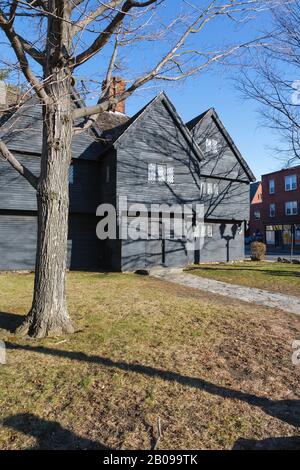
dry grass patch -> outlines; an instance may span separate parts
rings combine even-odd
[[[192,266],[186,269],[187,272],[198,276],[239,285],[258,288],[281,293],[300,296],[300,265],[287,264],[283,263],[263,262],[239,262],[231,264],[227,263],[213,264],[204,264],[196,267]]]
[[[30,306],[33,280],[32,275],[0,274],[0,335],[7,343],[7,365],[0,367],[0,412],[3,425],[0,429],[0,449],[51,448],[87,448],[150,449],[156,438],[156,425],[158,416],[162,421],[163,437],[160,443],[160,449],[224,449],[236,447],[274,446],[279,447],[299,446],[300,405],[299,388],[300,368],[291,363],[291,342],[300,337],[299,317],[244,304],[149,278],[132,275],[84,273],[68,273],[69,308],[79,331],[73,336],[40,340],[20,339],[7,331]]]

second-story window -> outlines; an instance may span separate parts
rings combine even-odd
[[[218,196],[219,192],[219,187],[218,183],[202,182],[200,184],[200,189],[201,195],[209,195]]]
[[[254,219],[256,220],[260,220],[261,216],[260,211],[258,210],[254,212]]]
[[[214,154],[217,154],[218,150],[218,141],[215,139],[208,139],[210,138],[206,139],[206,152],[210,152]]]
[[[269,179],[269,194],[274,194],[275,192],[275,182],[272,178],[270,181]]]
[[[149,164],[148,165],[148,181],[151,182],[166,182],[170,184],[174,183],[174,168],[171,166],[163,164],[159,164],[151,163]]]
[[[290,201],[285,203],[285,211],[286,215],[297,215],[298,213],[298,206],[297,201]]]
[[[269,216],[271,217],[275,217],[276,213],[276,205],[273,203],[269,205]]]
[[[295,175],[289,175],[285,177],[285,190],[288,191],[294,190],[297,189],[297,176]]]

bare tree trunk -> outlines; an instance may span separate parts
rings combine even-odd
[[[69,168],[71,160],[71,148],[73,127],[71,91],[71,74],[64,56],[64,47],[67,51],[71,39],[65,3],[60,0],[50,0],[54,15],[67,21],[60,21],[54,16],[49,19],[47,62],[45,68],[46,90],[49,97],[49,103],[43,106],[43,146],[41,160],[41,172],[37,190],[38,218],[38,236],[34,292],[32,307],[23,324],[16,330],[20,334],[28,334],[35,337],[42,337],[50,335],[58,335],[75,332],[68,313],[66,299],[65,279],[66,275],[67,245],[69,205]]]

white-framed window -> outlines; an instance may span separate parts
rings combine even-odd
[[[295,175],[289,175],[285,177],[285,191],[289,191],[297,189],[297,176]]]
[[[71,166],[70,164],[69,171],[69,184],[73,184],[74,182],[74,168],[73,163]]]
[[[105,176],[105,182],[108,183],[110,182],[110,166],[108,165],[106,165]]]
[[[219,193],[219,187],[218,183],[205,182],[201,182],[200,185],[200,191],[201,195],[210,195],[217,196]]]
[[[271,217],[275,217],[276,213],[276,207],[275,203],[271,203],[269,206],[269,216]]]
[[[272,180],[269,180],[269,194],[274,194],[275,192],[275,183],[274,179],[270,179]]]
[[[261,216],[261,214],[259,210],[255,211],[254,212],[254,219],[256,220],[260,220]]]
[[[298,213],[298,206],[297,201],[290,201],[285,203],[285,211],[286,215],[297,215]]]
[[[151,182],[166,182],[170,184],[174,183],[174,167],[164,164],[149,163],[148,166],[148,181]]]
[[[216,139],[212,139],[208,138],[206,140],[206,152],[212,152],[214,154],[218,153],[218,141]]]
[[[208,224],[206,224],[205,227],[205,234],[207,238],[212,238],[213,236],[213,226]]]

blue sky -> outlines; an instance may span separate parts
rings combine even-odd
[[[230,79],[216,72],[207,74],[186,82],[175,88],[169,85],[161,83],[161,89],[164,89],[185,122],[191,119],[210,107],[214,107],[223,123],[254,173],[258,180],[262,174],[280,169],[282,164],[270,149],[274,142],[274,133],[260,125],[260,116],[257,111],[258,107],[257,102],[242,99]],[[149,100],[149,96],[156,93],[141,94],[130,99],[126,105],[126,113],[133,114]]]
[[[232,77],[238,78],[238,67],[231,67],[215,66],[211,69],[206,69],[199,75],[183,81],[174,86],[167,82],[160,81],[158,86],[154,87],[151,83],[147,89],[138,91],[126,104],[126,110],[129,115],[133,115],[160,91],[164,90],[167,94],[184,120],[188,121],[210,107],[215,107],[221,119],[257,178],[259,179],[261,174],[280,169],[282,164],[270,148],[275,145],[276,137],[273,132],[262,126],[257,103],[241,97],[235,87]],[[194,35],[189,45],[201,50],[219,50],[229,45],[246,42],[262,34],[270,25],[270,18],[269,13],[260,13],[254,21],[250,21],[241,26],[223,17],[211,23],[207,29],[200,35]],[[138,43],[127,52],[125,47],[123,60],[126,64],[125,79],[131,79],[139,75],[146,70],[158,60],[169,45],[166,41],[152,41],[150,42]],[[101,54],[95,57],[78,70],[79,77],[83,79],[101,80],[104,75],[112,47],[108,46]],[[165,0],[163,7],[159,9],[159,20],[167,24],[178,13],[180,6],[187,5],[180,0]],[[34,29],[24,20],[18,20],[18,32],[34,41]],[[87,33],[83,40],[86,46],[96,37],[91,33]],[[10,48],[5,48],[5,56],[13,57]],[[193,0],[194,4],[203,5],[207,0]],[[0,34],[1,40],[5,38]]]

